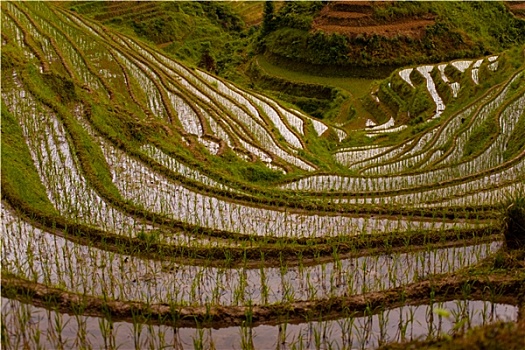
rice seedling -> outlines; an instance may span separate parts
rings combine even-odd
[[[523,191],[524,151],[518,137],[524,115],[523,69],[508,62],[524,58],[511,51],[487,57],[406,68],[393,72],[372,95],[382,102],[399,100],[401,110],[411,94],[425,94],[435,112],[419,125],[400,124],[397,116],[362,131],[372,137],[365,146],[344,147],[347,131],[288,107],[274,99],[178,61],[153,46],[51,3],[2,2],[2,192],[1,215],[2,247],[2,346],[6,348],[233,348],[369,348],[400,341],[439,337],[502,319],[515,322],[518,317],[517,285],[522,282],[519,271],[504,277],[497,268],[509,264],[500,248],[522,248],[522,197],[505,204],[505,220],[497,213],[508,193]],[[395,142],[374,142],[382,134],[398,135]],[[487,266],[494,266],[488,279]]]

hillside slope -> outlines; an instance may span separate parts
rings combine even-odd
[[[63,6],[87,17],[125,33],[133,35],[154,44],[178,58],[212,72],[231,79],[238,77],[237,67],[242,61],[244,55],[239,53],[246,47],[244,38],[247,34],[247,29],[240,15],[236,12],[237,8],[224,2],[212,1],[199,2],[195,1],[177,1],[173,2],[157,1],[85,1],[81,2],[64,3]]]
[[[382,65],[395,66],[418,63],[442,61],[464,57],[474,57],[500,51],[524,40],[525,34],[525,22],[513,16],[505,5],[495,2],[353,2],[335,1],[322,5],[317,3],[301,4],[294,3],[288,4],[273,16],[272,31],[263,38],[262,44],[266,53],[278,58],[316,65],[358,66],[365,67]]]
[[[1,219],[1,347],[8,349],[33,348],[237,348],[318,347],[361,348],[408,340],[406,330],[411,328],[411,338],[433,338],[447,332],[504,319],[512,326],[523,324],[523,284],[525,273],[520,227],[525,209],[525,45],[486,56],[405,67],[372,86],[368,101],[381,123],[370,120],[365,128],[352,134],[286,106],[264,94],[247,89],[171,57],[157,47],[49,2],[9,2],[1,2]]]

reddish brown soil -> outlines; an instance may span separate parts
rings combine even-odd
[[[373,13],[374,7],[383,6],[387,6],[388,2],[373,2],[369,1],[357,2],[348,2],[340,1],[338,2],[333,2],[324,7],[320,14],[314,21],[313,26],[314,30],[320,30],[326,33],[338,33],[353,37],[360,35],[364,35],[369,36],[378,35],[389,38],[397,36],[402,36],[414,38],[420,38],[424,33],[425,28],[435,23],[434,19],[431,14],[423,18],[400,18],[388,22],[380,21],[373,17]]]
[[[525,10],[525,1],[518,1],[514,2],[509,2],[508,5],[511,10]]]
[[[512,2],[514,1],[510,1],[506,3],[509,9],[516,17],[520,18],[525,19],[525,1],[520,1]]]
[[[349,26],[327,25],[319,25],[315,28],[328,33],[338,33],[353,36],[361,34],[374,35],[374,34],[390,38],[397,36],[408,36],[413,38],[417,38],[421,37],[426,27],[433,24],[434,20],[418,20],[414,21],[400,22],[394,24],[390,24],[370,26]]]

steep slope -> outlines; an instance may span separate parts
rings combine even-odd
[[[218,73],[231,79],[239,77],[237,66],[242,62],[243,56],[240,52],[244,50],[246,43],[243,39],[246,35],[245,25],[242,19],[228,3],[216,1],[177,1],[173,2],[163,1],[86,1],[67,3],[61,5],[78,13],[125,33],[132,33],[142,39],[155,44],[159,47],[177,57],[214,73]]]
[[[272,55],[275,60],[293,61],[315,65],[345,66],[351,75],[359,73],[353,67],[397,66],[418,63],[444,61],[464,57],[475,57],[496,52],[522,41],[525,36],[525,22],[513,16],[504,4],[496,2],[356,2],[334,1],[323,5],[318,3],[302,4],[288,4],[273,16],[272,31],[263,37],[262,46],[266,53]]]
[[[498,256],[504,244],[497,210],[510,194],[523,191],[525,172],[525,92],[524,47],[469,60],[418,65],[395,72],[371,91],[371,100],[393,114],[388,122],[359,131],[369,139],[369,146],[344,147],[352,136],[262,95],[175,60],[158,49],[77,14],[46,2],[1,2],[2,50],[1,226],[2,238],[2,347],[157,348],[266,348],[285,343],[299,347],[323,346],[360,347],[404,339],[397,334],[433,315],[436,299],[453,309],[495,310],[517,322],[524,269],[517,260]],[[372,317],[394,333],[371,335],[370,328],[353,325],[372,324]],[[430,336],[443,329],[430,321],[426,332],[414,336]],[[407,323],[392,315],[426,314]],[[490,322],[495,314],[485,313],[479,323]]]

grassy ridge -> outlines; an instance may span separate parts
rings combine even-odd
[[[414,85],[414,89],[399,76],[399,70],[394,71],[388,78],[381,81],[377,89],[377,94],[383,105],[384,103],[399,124],[407,124],[414,134],[429,126],[422,123],[434,114],[436,106],[426,86],[426,80],[414,69],[410,75],[410,79]],[[470,70],[461,73],[451,65],[447,65],[445,73],[451,81],[459,82],[461,88],[457,97],[451,97],[451,87],[444,83],[435,66],[431,72],[432,77],[439,95],[443,100],[446,106],[445,115],[451,115],[481,96],[491,87],[501,83],[505,77],[521,65],[523,53],[519,47],[515,49],[508,50],[500,55],[501,62],[496,73],[490,71],[485,64],[480,67],[479,74],[480,84],[473,84]],[[472,154],[471,146],[477,147],[479,143],[486,139],[487,133],[494,130],[493,125],[487,124],[475,132],[479,135],[473,137],[467,148],[467,155]],[[366,107],[377,116],[381,111],[371,97],[367,96]],[[513,84],[518,86],[522,78]]]
[[[367,118],[374,118],[363,106],[361,99],[369,93],[373,80],[364,78],[331,76],[313,75],[307,72],[286,68],[280,65],[274,64],[264,55],[258,55],[252,62],[253,69],[257,69],[260,77],[251,75],[256,81],[256,86],[260,88],[275,91],[274,96],[281,99],[285,99],[295,104],[311,115],[349,126],[349,129],[364,127],[364,123]],[[319,100],[321,96],[328,101],[319,101],[316,109],[310,110],[296,100],[300,97],[309,97]],[[331,89],[330,96],[318,92]],[[308,95],[302,92],[307,89]],[[341,89],[339,93],[335,88]]]
[[[1,138],[2,186],[4,191],[7,189],[21,198],[32,204],[37,210],[57,214],[55,209],[47,196],[46,190],[41,181],[37,170],[32,159],[30,151],[24,139],[23,131],[16,117],[8,110],[2,97],[1,114]],[[23,54],[14,45],[2,46],[2,79],[13,72],[13,68],[18,66],[27,64]],[[6,83],[7,79],[3,79],[2,89],[16,89],[16,87]]]
[[[2,129],[1,148],[2,170],[2,186],[4,191],[9,191],[18,197],[22,198],[33,206],[38,211],[47,212],[53,214],[58,214],[56,210],[49,200],[47,196],[46,190],[41,181],[32,159],[29,149],[24,139],[23,132],[15,117],[11,114],[2,101],[1,115]]]

